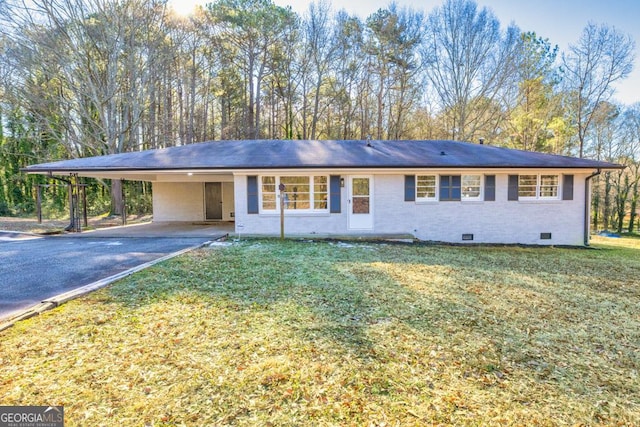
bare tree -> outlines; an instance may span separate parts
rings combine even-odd
[[[405,118],[408,112],[416,98],[418,88],[423,88],[419,77],[420,67],[418,49],[422,42],[423,28],[423,14],[409,9],[400,10],[392,3],[387,9],[380,9],[367,19],[368,36],[367,51],[370,56],[369,65],[369,74],[376,79],[374,83],[376,87],[374,92],[376,116],[376,130],[375,134],[378,139],[389,138],[401,138],[404,133]]]
[[[632,70],[634,59],[633,53],[635,46],[633,39],[610,26],[590,23],[585,27],[577,44],[571,45],[567,54],[563,56],[563,65],[565,72],[565,86],[568,98],[567,106],[572,113],[577,132],[579,157],[584,157],[587,139],[594,120],[595,113],[601,103],[610,99],[614,92],[613,83],[627,77]]]
[[[358,100],[364,98],[365,78],[366,72],[365,68],[366,58],[364,51],[364,25],[357,16],[352,16],[341,10],[335,15],[336,29],[335,33],[336,55],[334,63],[331,69],[332,74],[327,85],[328,98],[325,113],[322,118],[324,125],[324,133],[328,138],[347,139],[352,139],[360,137],[366,133],[366,127],[362,114],[358,114]]]
[[[255,139],[260,137],[260,130],[262,85],[271,69],[274,46],[280,44],[290,26],[290,20],[294,19],[293,13],[290,8],[284,8],[274,5],[271,0],[218,0],[208,5],[208,11],[214,25],[214,37],[219,39],[213,43],[220,45],[228,45],[232,48],[227,50],[229,54],[226,60],[242,70],[247,95],[246,110],[246,118],[248,130],[245,136],[249,138]]]
[[[139,146],[139,128],[145,105],[146,90],[149,80],[149,63],[154,57],[149,39],[157,36],[163,20],[163,7],[154,1],[142,0],[124,0],[116,2],[101,0],[86,1],[78,0],[34,0],[29,7],[14,9],[1,16],[8,35],[17,47],[12,58],[21,74],[15,88],[25,101],[26,107],[45,127],[67,147],[72,156],[119,153]],[[121,214],[123,206],[120,183],[115,179],[112,183],[113,213]],[[46,82],[47,86],[38,88],[38,82]]]
[[[338,47],[333,29],[334,25],[331,18],[331,8],[329,2],[322,0],[317,3],[311,3],[303,21],[305,46],[302,66],[308,65],[305,70],[312,81],[311,96],[313,104],[311,108],[311,118],[310,131],[308,135],[311,139],[316,139],[318,132],[318,123],[320,119],[321,109],[322,87],[325,83],[334,61],[338,53]],[[303,138],[307,139],[307,125],[303,122]],[[306,121],[307,113],[307,108],[303,105],[303,120]],[[303,95],[303,103],[307,103],[307,90]]]
[[[638,103],[627,108],[623,114],[622,118],[623,140],[626,147],[627,157],[629,160],[626,171],[630,176],[629,213],[629,217],[628,232],[632,234],[635,230],[638,213],[640,197],[640,104]]]
[[[520,37],[520,31],[514,26],[508,27],[505,33],[501,32],[499,20],[486,8],[479,10],[477,4],[472,0],[446,0],[442,6],[434,9],[429,16],[425,52],[428,75],[440,101],[440,106],[446,118],[450,137],[455,140],[473,140],[480,130],[492,125],[499,117],[500,109],[495,107],[503,102],[508,93],[516,88],[516,70]]]
[[[265,116],[269,125],[267,134],[269,138],[288,139],[299,138],[295,121],[294,113],[299,81],[300,67],[296,65],[296,51],[301,49],[298,20],[294,15],[290,15],[286,21],[287,29],[284,33],[279,43],[272,46],[271,59],[268,65],[269,73],[265,80],[266,86],[263,90],[268,94],[270,110]]]

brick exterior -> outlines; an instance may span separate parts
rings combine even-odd
[[[340,214],[290,214],[285,217],[285,232],[288,236],[303,235],[339,236],[344,235],[411,235],[421,240],[460,243],[485,243],[563,245],[583,245],[584,234],[584,195],[585,173],[574,174],[573,200],[533,201],[507,201],[508,175],[518,172],[500,173],[488,170],[486,174],[496,175],[495,201],[454,202],[404,202],[404,174],[374,174],[374,226],[372,230],[349,230],[348,225],[348,192],[344,187],[341,196],[343,210]],[[242,234],[259,235],[279,235],[280,221],[278,214],[247,214],[246,176],[236,175],[235,180],[235,196],[236,230]],[[473,234],[473,241],[462,241],[462,234]],[[551,240],[540,240],[541,233],[551,233]],[[519,172],[530,174],[536,172],[528,170]],[[448,171],[441,174],[452,174],[461,172]],[[544,171],[562,175],[562,171],[556,172]]]
[[[349,225],[349,197],[347,185],[341,189],[341,213],[287,213],[285,220],[285,235],[290,236],[372,236],[411,235],[420,240],[459,243],[485,243],[563,245],[582,245],[584,237],[584,189],[586,173],[574,174],[573,200],[533,201],[508,201],[508,176],[519,172],[499,173],[487,170],[486,174],[496,175],[495,201],[471,201],[433,202],[405,201],[405,174],[373,174],[373,207],[374,225],[371,230],[350,230]],[[204,184],[200,182],[153,182],[153,199],[154,221],[204,221]],[[236,220],[236,232],[242,234],[276,236],[280,233],[280,214],[247,214],[247,175],[236,175],[233,182],[223,182],[223,220]],[[462,234],[473,234],[473,241],[463,240]],[[541,233],[551,233],[552,239],[541,239]],[[347,182],[349,175],[341,174]],[[452,174],[457,172],[448,171],[441,174]]]
[[[154,215],[153,220],[156,222],[176,222],[187,221],[196,222],[205,220],[204,182],[153,182],[153,209]],[[230,221],[234,219],[234,187],[233,182],[222,182],[223,220]],[[209,182],[216,182],[213,178]]]
[[[174,221],[202,221],[204,218],[204,202],[203,183],[199,182],[155,182],[153,185],[153,210],[154,216],[153,220],[157,222]]]

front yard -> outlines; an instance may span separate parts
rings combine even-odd
[[[0,405],[63,405],[68,426],[342,425],[636,425],[640,424],[640,239],[597,239],[595,250],[546,248],[429,246],[394,244],[251,240],[199,250],[143,271],[102,290],[0,333]]]

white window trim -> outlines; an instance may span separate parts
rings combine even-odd
[[[279,189],[282,177],[288,177],[292,176],[309,178],[309,194],[310,206],[315,206],[315,177],[321,176],[326,178],[327,192],[327,206],[323,209],[315,209],[314,207],[307,209],[285,209],[285,214],[288,215],[328,214],[330,210],[330,176],[322,174],[307,175],[305,174],[295,174],[277,175],[258,175],[259,189],[259,214],[280,214],[280,201],[281,193]],[[276,209],[263,209],[263,177],[275,177],[276,199]]]
[[[477,202],[484,201],[484,195],[485,183],[484,174],[480,173],[476,174],[461,174],[461,202]],[[478,196],[474,197],[464,197],[464,191],[463,180],[464,176],[479,176],[480,178],[479,192]]]
[[[518,180],[520,179],[520,176],[527,175],[536,175],[536,196],[520,196],[518,193],[518,201],[558,201],[562,199],[560,198],[561,192],[561,183],[560,174],[547,173],[537,174],[530,173],[530,174],[525,173],[518,175]],[[541,189],[542,185],[541,182],[541,175],[555,176],[557,177],[556,196],[541,196]],[[520,191],[520,186],[518,181],[518,191]]]
[[[539,200],[561,200],[561,195],[562,187],[561,189],[562,182],[560,174],[544,173],[546,174],[539,174],[538,183],[537,193]],[[551,176],[556,176],[556,196],[541,196],[542,179],[542,175]]]
[[[278,188],[279,182],[279,177],[275,175],[258,175],[258,190],[259,198],[258,202],[259,204],[259,213],[277,213],[279,205],[278,200],[279,202],[279,192]],[[276,209],[264,209],[263,198],[263,177],[275,177],[275,193]]]
[[[440,175],[438,174],[415,174],[415,201],[418,203],[439,202],[439,197]],[[418,197],[418,176],[435,176],[435,197]]]

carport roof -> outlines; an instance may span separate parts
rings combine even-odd
[[[334,140],[230,140],[208,142],[168,148],[84,158],[32,165],[23,170],[29,173],[75,173],[120,172],[195,170],[229,171],[240,170],[291,169],[323,168],[333,169],[456,168],[538,168],[601,169],[619,169],[621,165],[606,162],[504,148],[487,145],[444,140],[423,140],[417,141],[395,140],[384,141]]]

